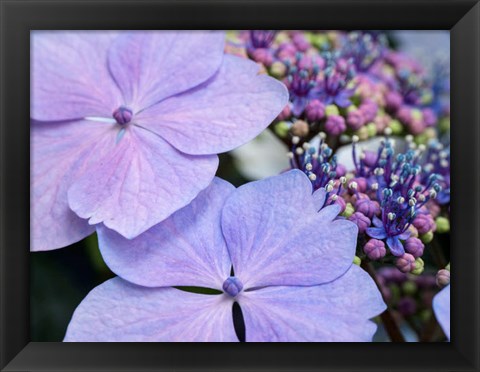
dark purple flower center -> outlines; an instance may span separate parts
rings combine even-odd
[[[222,286],[224,292],[233,297],[237,296],[241,291],[243,288],[243,283],[237,278],[238,277],[232,276],[225,280]]]
[[[132,120],[133,114],[132,110],[127,107],[121,106],[115,110],[112,115],[118,124],[123,125],[127,124]]]

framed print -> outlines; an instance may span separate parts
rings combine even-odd
[[[1,122],[1,370],[265,370],[478,370],[479,305],[478,242],[479,88],[480,5],[476,1],[372,2],[179,2],[149,1],[138,3],[127,1],[1,2],[2,87]]]

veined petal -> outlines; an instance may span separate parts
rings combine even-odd
[[[228,151],[253,139],[270,124],[285,106],[288,100],[288,93],[286,87],[278,81],[264,74],[259,74],[257,63],[234,56],[226,55],[220,69],[214,77],[196,88],[184,93],[171,97],[137,115],[138,123],[160,135],[179,150],[191,154],[210,154]]]
[[[220,66],[224,52],[224,33],[208,31],[132,31],[124,34],[116,39],[110,51],[108,59],[110,71],[121,90],[126,104],[136,111],[144,109],[170,96],[183,92],[196,86],[213,76]]]
[[[341,277],[331,282],[316,286],[302,287],[268,287],[249,292],[243,292],[238,300],[245,320],[246,336],[246,341],[257,342],[360,342],[370,342],[378,326],[368,320],[384,311],[386,307],[379,291],[374,282],[368,274],[356,265],[352,265],[348,271]]]
[[[450,341],[450,285],[449,285],[443,289],[434,297],[433,302],[433,309],[436,317],[439,323],[446,335]]]
[[[61,123],[40,123],[32,121],[31,126],[31,150],[32,154],[31,171],[31,229],[32,233],[31,246],[31,251],[41,251],[55,249],[70,245],[94,232],[94,227],[89,225],[87,221],[79,217],[69,208],[67,200],[67,191],[84,160],[102,136],[106,135],[111,129],[103,123],[96,123],[85,121],[81,121]]]
[[[148,288],[137,286],[116,277],[93,289],[76,309],[68,327],[64,341],[69,342],[219,342],[238,342],[234,329],[232,314],[232,300],[224,295],[205,295],[186,292],[172,288]]]
[[[226,201],[222,216],[222,227],[234,268],[235,275],[241,279],[245,289],[270,285],[311,285],[320,284],[335,279],[347,271],[353,261],[358,230],[355,224],[346,220],[332,221],[316,211],[313,199],[311,182],[305,174],[298,170],[293,170],[277,176],[243,185]]]
[[[117,136],[105,137],[86,162],[87,171],[73,183],[68,192],[69,207],[81,217],[89,219],[90,224],[104,223],[106,227],[111,228],[127,238],[132,239],[166,218],[174,212],[188,204],[202,189],[206,188],[213,178],[218,165],[218,156],[192,156],[184,154],[175,149],[158,136],[140,128],[131,126],[126,128],[123,136],[119,142]],[[99,156],[99,152],[106,155]]]
[[[120,93],[109,73],[107,65],[107,52],[112,42],[118,33],[107,31],[33,31],[31,38],[31,117],[36,120],[49,121],[59,121],[98,116],[103,117],[111,117],[112,113],[122,102]]]
[[[207,189],[203,190],[191,203],[162,222],[132,240],[128,240],[119,234],[100,225],[97,229],[100,249],[105,260],[110,269],[123,278],[131,282],[148,287],[163,286],[195,286],[211,288],[222,290],[223,281],[230,275],[231,263],[221,229],[221,213],[225,200],[235,188],[227,182],[216,177]]]

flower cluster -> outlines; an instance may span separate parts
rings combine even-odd
[[[323,187],[327,193],[327,203],[335,203],[341,205],[344,216],[357,225],[359,230],[360,255],[374,261],[383,261],[391,255],[400,271],[419,274],[423,271],[424,263],[421,257],[424,252],[425,244],[430,242],[437,227],[441,225],[442,232],[448,231],[448,219],[439,215],[439,204],[444,204],[449,193],[449,170],[450,166],[448,152],[441,149],[437,142],[432,141],[428,147],[422,145],[416,146],[409,137],[405,145],[406,149],[400,152],[395,150],[394,145],[395,140],[387,136],[380,143],[377,149],[359,150],[358,138],[353,138],[351,153],[354,167],[352,171],[347,173],[344,166],[338,163],[337,157],[325,142],[325,134],[321,133],[315,140],[298,146],[299,138],[294,137],[292,150],[289,154],[291,161],[291,167],[303,170],[316,189]],[[442,174],[434,172],[438,167],[443,165]]]
[[[414,60],[402,53],[391,48],[386,34],[379,32],[356,31],[347,33],[339,32],[269,31],[258,30],[233,34],[229,41],[229,52],[240,54],[257,62],[272,76],[284,82],[289,89],[290,101],[279,116],[275,128],[276,134],[288,141],[288,133],[308,141],[321,131],[327,133],[331,139],[330,145],[336,148],[335,136],[346,142],[353,135],[366,139],[382,133],[389,127],[397,135],[413,134],[420,141],[434,137],[433,128],[442,119],[444,127],[448,127],[449,106],[448,95],[448,76],[444,65],[439,64],[431,76]],[[242,47],[246,52],[241,53]]]

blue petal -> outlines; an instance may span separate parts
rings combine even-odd
[[[374,216],[372,221],[374,226],[383,228],[383,224],[382,219],[381,221],[378,217]]]
[[[387,237],[386,233],[383,227],[382,228],[378,227],[374,227],[376,228],[367,228],[366,233],[371,237],[377,239],[383,239]]]
[[[398,237],[389,237],[386,241],[389,248],[391,252],[394,256],[401,256],[406,253],[405,252],[404,248]]]

